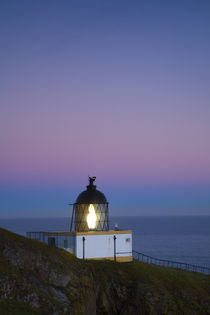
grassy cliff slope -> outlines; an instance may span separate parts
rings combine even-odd
[[[64,251],[23,237],[0,228],[0,315],[33,314],[148,314],[210,314],[210,276],[179,270],[149,265],[140,262],[128,263],[116,263],[107,261],[83,261]]]

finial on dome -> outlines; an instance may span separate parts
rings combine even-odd
[[[96,178],[96,176],[90,177],[89,175],[89,185],[92,186],[93,186],[93,184]]]

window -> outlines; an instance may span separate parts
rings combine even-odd
[[[64,248],[68,248],[68,240],[64,240]]]
[[[55,246],[55,237],[49,237],[48,240],[48,245],[53,246]]]

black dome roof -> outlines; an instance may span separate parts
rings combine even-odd
[[[107,203],[107,200],[104,194],[96,189],[96,186],[92,184],[95,180],[95,177],[89,177],[89,185],[87,186],[87,190],[86,190],[79,194],[78,199],[77,197],[76,203],[84,204],[88,204],[93,203],[102,204]]]

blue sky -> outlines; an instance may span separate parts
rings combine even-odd
[[[210,116],[210,1],[54,1],[0,1],[0,65],[1,69],[0,86],[0,217],[67,215],[70,211],[68,206],[86,186],[88,175],[97,176],[97,186],[107,195],[112,215],[210,215],[210,126],[209,122]]]

